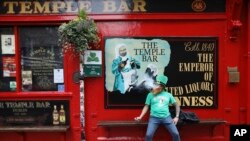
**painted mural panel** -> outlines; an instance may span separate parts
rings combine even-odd
[[[182,107],[217,108],[217,81],[216,77],[217,71],[217,37],[136,37],[132,38],[122,37],[109,37],[105,39],[105,108],[135,108],[143,106],[147,95],[154,86],[155,79],[157,75],[162,74],[166,75],[169,79],[166,90],[173,94]]]

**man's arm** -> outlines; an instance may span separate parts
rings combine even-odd
[[[173,119],[174,124],[177,124],[179,119],[180,109],[180,107],[178,103],[176,103],[174,104],[175,108],[176,113],[175,111],[176,115]]]
[[[180,107],[178,103],[173,104],[175,105],[176,116],[175,117],[179,118],[180,111]]]
[[[140,121],[144,116],[147,112],[149,108],[149,105],[145,105],[143,108],[141,113],[139,117],[135,117],[135,120]]]

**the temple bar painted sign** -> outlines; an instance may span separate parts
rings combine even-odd
[[[96,14],[110,14],[133,13],[178,13],[185,12],[189,13],[202,12],[206,13],[217,12],[225,12],[226,0],[156,0],[158,1],[150,0],[76,0],[18,0],[2,0],[0,3],[0,15],[26,14],[68,14],[77,13],[81,9],[86,9],[87,13]]]
[[[131,108],[142,107],[145,103],[146,96],[155,86],[156,76],[162,74],[168,77],[168,81],[165,89],[172,94],[180,105],[184,108],[217,108],[218,104],[217,72],[218,70],[217,65],[218,59],[217,55],[218,45],[218,37],[132,37],[107,37],[105,40],[105,108]]]

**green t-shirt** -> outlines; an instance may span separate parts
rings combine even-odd
[[[169,104],[173,104],[177,102],[176,101],[174,97],[169,93],[165,91],[162,91],[162,92],[156,95],[154,95],[151,93],[148,94],[146,100],[145,104],[150,106],[151,110],[150,111],[150,115],[155,117],[164,118],[170,115],[169,108]]]

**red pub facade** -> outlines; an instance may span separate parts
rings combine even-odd
[[[250,1],[246,0],[183,0],[167,1],[161,0],[157,1],[149,0],[80,0],[76,1],[70,0],[66,1],[56,0],[39,0],[35,1],[25,0],[15,1],[5,0],[0,2],[0,33],[1,37],[0,60],[0,141],[38,141],[43,140],[52,141],[80,141],[83,130],[87,141],[106,140],[143,140],[146,130],[147,115],[139,124],[133,118],[139,115],[144,104],[146,96],[150,89],[156,75],[161,74],[167,75],[169,79],[166,89],[173,94],[183,111],[192,111],[200,118],[200,123],[177,126],[183,141],[230,141],[230,126],[250,124],[250,109],[249,105],[250,93],[250,77],[249,73],[250,67]],[[80,57],[70,53],[63,54],[61,49],[58,45],[58,29],[59,25],[75,18],[79,9],[84,9],[97,24],[101,40],[100,47],[89,50],[84,54],[83,61],[85,77],[84,82],[84,109],[85,121],[83,129],[80,120],[80,94],[79,71]],[[128,76],[116,73],[114,64],[119,46],[126,46],[128,53],[131,57],[130,64],[134,63]],[[155,136],[156,141],[171,139],[167,131],[160,127]],[[119,80],[118,75],[128,79]]]

